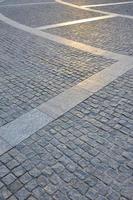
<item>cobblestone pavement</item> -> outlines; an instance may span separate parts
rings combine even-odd
[[[94,17],[102,15],[97,13],[91,12],[89,12],[85,10],[82,10],[79,12],[78,13],[76,8],[70,8],[67,6],[62,5],[58,4],[39,4],[41,5],[22,6],[15,8],[17,7],[4,7],[0,8],[0,12],[4,14],[10,18],[19,22],[30,26],[35,27],[43,25],[47,25],[57,23],[74,20],[78,20],[79,19],[93,17]]]
[[[132,16],[133,14],[133,6],[131,4],[127,4],[125,5],[120,5],[110,6],[106,6],[106,8],[104,7],[99,7],[98,10],[100,10],[110,12],[114,12],[115,13],[128,15]]]
[[[109,50],[114,52],[118,52],[122,54],[129,55],[133,55],[133,40],[132,42],[133,35],[133,31],[132,33],[133,26],[132,19],[127,19],[119,17],[115,18],[105,19],[104,20],[96,21],[89,23],[78,24],[74,25],[57,28],[46,30],[45,31],[62,36],[70,39],[94,46],[104,49]]]
[[[67,199],[74,200],[91,200],[95,199],[100,200],[123,200],[132,199],[133,195],[133,180],[132,176],[133,172],[133,164],[132,160],[133,156],[132,146],[133,142],[132,133],[132,127],[133,118],[132,114],[133,108],[133,95],[132,91],[133,75],[133,69],[103,89],[68,112],[15,147],[0,157],[0,168],[1,186],[0,194],[6,199],[39,199],[47,200],[52,199],[63,200]]]
[[[12,0],[8,1],[10,0],[6,0],[1,2],[0,1],[1,5],[16,4],[30,3],[34,3],[45,2],[54,2],[54,0]]]
[[[124,16],[120,17],[116,16],[106,19],[92,19],[96,21],[76,24],[78,19],[85,19],[94,17],[105,16],[96,12],[91,12],[79,7],[82,5],[92,4],[115,3],[119,1],[115,0],[68,0],[64,1],[44,0],[0,0],[0,200],[116,200],[133,200],[133,69],[127,71],[129,65],[133,63],[132,59],[133,53],[133,28],[132,17],[129,19]],[[7,141],[1,133],[3,127],[11,128],[10,133],[14,131],[14,135],[9,134],[7,137],[15,140],[15,130],[19,131],[18,125],[14,123],[16,127],[9,126],[28,113],[34,109],[36,114],[40,112],[42,117],[46,114],[49,123],[39,130],[33,132],[32,131],[32,124],[29,125],[31,133],[34,133],[20,143],[15,146],[7,143]],[[57,114],[58,118],[51,115],[40,110],[38,106],[48,102],[63,94],[67,96],[64,102],[70,97],[72,92],[78,100],[85,91],[85,97],[81,101],[71,100],[71,102],[76,102],[68,112]],[[109,11],[123,14],[132,15],[132,4],[105,6],[103,11]],[[57,26],[62,22],[69,22],[75,20],[73,25],[63,24],[62,27],[50,28],[43,31],[37,27],[53,24]],[[96,86],[100,83],[101,89],[91,88],[94,92],[87,91],[84,84],[82,84],[84,80],[90,80],[88,87]],[[73,89],[78,83],[81,87],[78,92]],[[5,144],[9,146],[8,150],[1,151]],[[26,134],[25,127],[21,129],[22,135]],[[56,34],[45,38],[46,33]],[[98,76],[92,76],[103,72],[99,80]],[[17,20],[17,24],[9,19]],[[103,7],[93,8],[103,10]],[[64,5],[65,2],[74,4]],[[102,84],[104,79],[107,84]],[[3,15],[10,17],[5,19]],[[61,104],[59,109],[63,109]],[[122,3],[127,0],[121,0]],[[23,26],[18,23],[27,25]]]
[[[114,63],[114,60],[104,58],[100,56],[97,56],[58,44],[39,38],[41,37],[32,36],[29,34],[1,23],[0,26],[0,41],[1,47],[0,57],[1,61],[0,76],[0,99],[1,97],[0,106],[0,124],[1,126],[9,122],[18,117],[22,114],[36,107],[42,103],[71,87],[83,80]]]
[[[119,1],[116,0],[66,0],[66,2],[75,4],[80,5],[89,5],[100,4],[115,3]],[[120,0],[120,2],[126,2],[126,0]],[[129,0],[127,1],[131,1],[133,0]]]

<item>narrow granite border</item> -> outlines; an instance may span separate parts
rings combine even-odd
[[[88,98],[95,93],[129,70],[133,68],[133,58],[131,58],[127,60],[123,59],[122,60],[99,72],[87,79],[81,82],[75,86],[69,89],[50,100],[44,103],[35,109],[25,114],[13,121],[0,128],[0,154],[2,154],[22,141],[46,125],[59,117],[81,102]]]

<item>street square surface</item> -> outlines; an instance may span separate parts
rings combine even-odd
[[[98,0],[0,0],[0,200],[133,200],[133,0]]]

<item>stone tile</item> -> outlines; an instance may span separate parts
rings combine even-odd
[[[11,148],[12,148],[11,145],[9,145],[1,136],[0,139],[0,155],[1,155],[7,151]]]
[[[26,113],[28,114],[23,115],[19,118],[7,125],[3,127],[1,127],[0,132],[0,133],[9,143],[10,144],[14,146],[15,145],[16,145],[23,140],[28,137],[39,129],[43,127],[45,125],[52,120],[52,119],[45,114],[40,112],[37,110],[31,110],[33,111]]]

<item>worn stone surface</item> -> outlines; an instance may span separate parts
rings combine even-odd
[[[48,32],[65,37],[69,39],[70,39],[97,47],[107,50],[120,53],[121,54],[129,55],[133,55],[133,49],[132,40],[133,34],[132,30],[133,28],[132,19],[129,19],[118,17],[114,18],[106,19],[103,20],[80,24],[66,26],[64,27],[56,28],[47,30],[47,32]]]
[[[72,8],[64,5],[58,4],[43,4],[41,5],[32,5],[28,6],[10,7],[1,7],[0,10],[1,13],[10,18],[23,24],[34,27],[38,27],[40,26],[58,23],[75,20],[92,17],[101,16],[101,14],[92,12],[89,12],[85,10],[81,10],[78,13],[76,8]]]
[[[132,200],[133,194],[133,117],[133,70],[131,70],[70,110],[17,145],[0,156],[0,200],[98,200]],[[116,62],[116,61],[99,56],[97,56],[38,37],[11,27],[1,22],[0,23],[0,126],[10,122],[25,113],[30,111],[50,99],[100,71],[105,68]],[[98,21],[63,27],[59,29],[51,29],[50,32],[60,34],[73,40],[79,41],[94,46],[128,55],[133,55],[132,46],[132,20],[117,17],[112,19]],[[76,20],[83,18],[100,15],[98,14],[65,6],[59,4],[39,5],[16,6],[12,4],[44,2],[48,0],[10,0],[11,6],[0,7],[0,12],[20,22],[33,26],[38,26],[51,23],[57,23],[68,20]],[[107,3],[107,0],[97,0],[83,1],[67,0],[67,2],[73,2],[77,4],[82,4]],[[0,140],[2,152],[7,145]],[[9,1],[0,2],[0,6],[9,4]],[[10,140],[10,135],[14,133],[10,131],[5,138]],[[131,13],[129,6],[126,12]],[[125,10],[121,7],[121,13]],[[119,55],[119,60],[123,57]]]
[[[1,5],[5,5],[14,4],[18,4],[29,3],[33,3],[46,2],[53,2],[53,0],[9,0],[11,1],[7,0],[3,0],[5,1],[1,1],[0,4]]]
[[[0,126],[10,122],[26,112],[27,112],[60,93],[69,88],[75,85],[81,81],[87,78],[115,62],[114,60],[109,59],[99,56],[97,56],[58,44],[46,40],[39,37],[34,36],[14,28],[0,22],[0,45],[1,43],[0,58],[1,62],[0,67]]]
[[[133,181],[132,177],[133,173],[133,168],[132,164],[133,160],[132,145],[133,141],[132,137],[133,129],[133,118],[132,114],[133,110],[133,96],[132,92],[133,80],[133,70],[131,70],[125,74],[66,113],[62,116],[37,132],[11,150],[1,156],[0,157],[0,174],[1,178],[0,191],[1,198],[8,199],[26,199],[75,200],[79,199],[88,200],[121,200],[132,200],[133,193],[132,189],[133,185]]]
[[[113,0],[65,0],[66,2],[79,5],[89,5],[94,4],[92,5],[96,4],[100,4],[115,3],[119,1]],[[121,2],[125,2],[125,0],[121,0]],[[127,1],[131,1],[133,0],[129,0]]]
[[[132,4],[128,4],[124,5],[119,5],[107,6],[106,8],[104,7],[100,7],[98,8],[94,7],[94,9],[102,10],[103,11],[116,13],[120,14],[133,16],[133,8]]]

